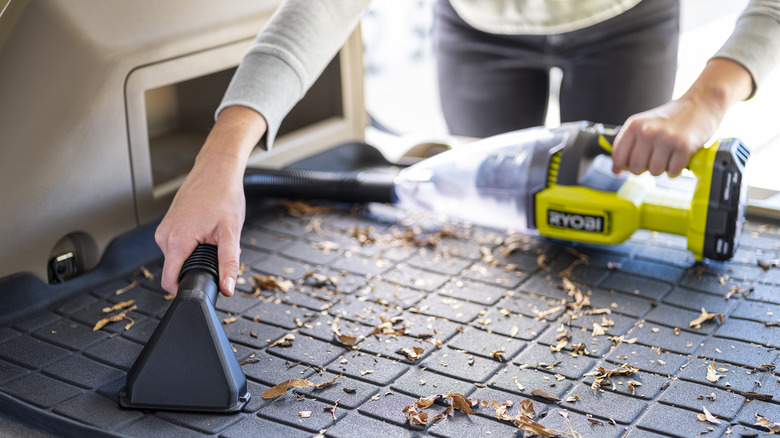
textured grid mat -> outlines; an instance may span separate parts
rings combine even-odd
[[[390,207],[378,206],[374,213],[296,209],[294,216],[281,206],[249,220],[242,237],[244,271],[235,297],[218,299],[216,306],[250,385],[251,401],[240,415],[218,415],[122,410],[115,399],[127,372],[169,304],[159,285],[160,265],[146,266],[154,278],[139,274],[90,288],[64,304],[0,328],[0,412],[61,435],[194,436],[246,437],[267,436],[521,436],[535,433],[575,437],[716,436],[763,435],[780,424],[780,380],[774,368],[780,354],[780,268],[776,267],[780,237],[775,226],[749,222],[738,255],[729,263],[695,264],[681,237],[642,232],[616,248],[568,247],[546,240],[404,217]],[[329,387],[292,389],[275,398],[263,399],[266,390],[291,378],[305,378],[316,384],[337,378]],[[101,309],[132,299],[138,309],[96,331],[92,327],[105,316]]]

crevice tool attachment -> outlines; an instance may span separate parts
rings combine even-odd
[[[122,407],[131,408],[232,413],[240,411],[250,399],[247,382],[219,320],[214,307],[218,294],[218,262],[216,245],[200,244],[186,261],[181,270],[177,295],[132,367],[128,373],[126,385],[119,393],[119,402]]]

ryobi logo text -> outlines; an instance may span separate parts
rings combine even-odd
[[[604,216],[586,215],[569,213],[553,210],[548,210],[548,225],[581,231],[596,232],[604,232]]]

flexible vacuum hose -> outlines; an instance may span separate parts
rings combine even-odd
[[[181,281],[189,271],[198,269],[205,271],[213,276],[214,280],[218,282],[218,256],[217,245],[201,243],[196,248],[190,256],[185,261],[180,272],[179,281]]]
[[[333,172],[293,169],[271,169],[249,168],[245,171],[244,182],[245,194],[249,196],[276,197],[294,199],[319,199],[346,202],[375,202],[392,203],[397,200],[394,188],[395,174],[363,171],[357,172]]]

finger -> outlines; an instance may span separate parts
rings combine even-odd
[[[170,293],[175,295],[178,290],[178,277],[185,261],[193,252],[197,245],[197,241],[179,242],[175,242],[169,239],[167,246],[167,251],[164,251],[164,262],[161,283],[163,289]]]
[[[670,159],[671,151],[666,143],[660,143],[662,144],[657,144],[652,149],[648,164],[648,171],[654,176],[659,176],[667,169]]]
[[[229,233],[220,240],[218,247],[219,270],[220,276],[220,289],[225,296],[229,297],[233,295],[237,277],[240,267],[240,243],[238,235],[234,233]]]
[[[690,155],[684,150],[677,150],[670,158],[667,170],[668,175],[671,177],[675,177],[679,175],[682,171],[688,164],[690,160]]]
[[[618,133],[614,142],[612,154],[613,164],[613,173],[619,173],[627,168],[628,157],[629,157],[635,141],[635,135],[630,122],[627,122],[626,126]]]
[[[638,142],[633,145],[628,161],[627,168],[634,174],[638,175],[647,170],[650,156],[654,142]]]

